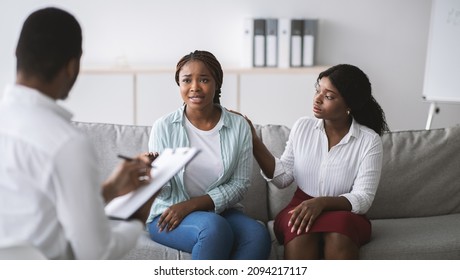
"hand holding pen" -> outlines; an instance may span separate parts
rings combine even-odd
[[[149,184],[151,179],[150,171],[151,169],[151,164],[155,157],[155,154],[151,155],[143,153],[134,158],[119,155],[119,157],[124,159],[124,161],[118,165],[109,177],[103,184],[103,195],[106,202],[108,202],[114,198],[128,193],[142,186]]]
[[[137,171],[139,172],[133,176],[137,176],[137,179],[140,185],[144,185],[145,182],[149,183],[151,179],[150,174],[152,163],[159,155],[157,152],[152,152],[148,153],[144,153],[136,158],[132,158],[122,155],[118,155],[119,158],[123,159],[128,163],[137,161],[141,160],[146,164],[142,168]],[[141,207],[129,218],[132,219],[136,219],[142,221],[140,222],[145,222],[149,214],[151,206],[157,194],[155,194]]]

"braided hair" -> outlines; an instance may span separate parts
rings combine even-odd
[[[175,76],[175,80],[178,86],[179,84],[179,73],[183,66],[190,61],[195,60],[201,61],[208,69],[211,73],[215,81],[216,85],[216,89],[214,97],[213,102],[217,104],[220,104],[221,87],[223,82],[223,71],[221,66],[219,62],[213,54],[207,51],[200,50],[196,50],[188,54],[181,58],[177,64],[176,69]]]
[[[372,95],[371,84],[366,74],[356,66],[345,64],[339,64],[328,69],[320,73],[318,77],[317,82],[324,77],[328,77],[331,82],[337,89],[344,99],[351,112],[351,114],[357,122],[370,128],[380,135],[389,130],[388,126],[386,122],[385,115],[381,107]]]

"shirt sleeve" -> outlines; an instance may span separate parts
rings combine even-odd
[[[160,124],[157,120],[152,126],[151,131],[149,136],[149,140],[148,145],[149,152],[159,152],[163,150],[164,149],[163,145],[161,145],[160,137],[158,137],[159,134],[162,135],[159,132],[160,126],[161,122]]]
[[[372,205],[379,182],[381,174],[383,155],[383,145],[380,136],[376,135],[375,136],[369,146],[370,147],[363,147],[365,150],[364,156],[359,166],[357,175],[350,192],[342,195],[343,197],[347,198],[352,206],[352,213],[365,214]]]
[[[133,249],[142,230],[142,224],[136,221],[119,223],[111,225],[104,211],[104,204],[101,192],[101,183],[99,179],[97,162],[91,144],[82,136],[75,136],[63,147],[56,157],[52,180],[56,195],[57,216],[67,239],[71,246],[75,259],[120,259],[131,249]]]
[[[253,154],[252,153],[252,135],[248,124],[243,120],[241,127],[240,125],[238,135],[243,138],[241,142],[238,145],[236,150],[238,151],[230,160],[229,166],[234,166],[234,168],[226,171],[231,173],[230,179],[224,184],[218,186],[210,190],[208,194],[214,202],[216,213],[220,213],[227,209],[232,207],[243,199],[250,185],[250,177],[252,173]],[[232,145],[221,145],[227,149],[223,149],[222,153],[229,155],[233,155],[233,149]]]

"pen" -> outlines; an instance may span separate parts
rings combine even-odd
[[[120,154],[116,155],[119,156],[117,157],[125,160],[127,161],[131,161],[134,159]]]
[[[155,153],[149,152],[151,153],[147,153],[144,155],[148,156],[151,161],[155,160],[159,155],[156,151]],[[117,157],[123,159],[127,161],[131,161],[135,159],[133,158],[119,154],[118,153]]]
[[[156,152],[154,153],[152,152],[144,154],[152,161],[153,161],[160,155]],[[127,161],[131,161],[135,159],[133,158],[119,154],[118,153],[117,157],[123,159]]]

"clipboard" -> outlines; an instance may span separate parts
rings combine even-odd
[[[152,179],[151,183],[125,195],[117,197],[109,202],[105,207],[105,213],[110,219],[121,220],[127,220],[147,201],[156,193],[176,174],[189,162],[194,158],[199,151],[199,149],[192,147],[183,147],[174,149],[167,148],[152,162],[151,175]]]

